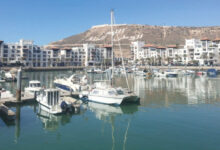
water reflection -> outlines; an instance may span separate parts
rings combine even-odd
[[[88,102],[87,107],[90,110],[95,113],[96,118],[100,120],[107,121],[108,118],[114,116],[116,116],[124,114],[132,114],[138,111],[138,105],[134,104],[135,105],[127,105],[117,106],[117,107],[115,106],[102,104],[98,103]]]
[[[141,96],[141,101],[143,105],[146,105],[150,103],[163,104],[166,106],[168,106],[173,103],[176,104],[192,104],[211,103],[215,102],[220,101],[220,93],[218,92],[220,88],[220,86],[219,82],[220,82],[219,78],[194,77],[171,78],[156,78],[146,79],[139,77],[135,77],[134,80],[134,87],[133,87],[137,94]]]
[[[44,129],[48,131],[54,131],[58,129],[61,124],[63,126],[71,122],[72,114],[58,115],[54,115],[47,112],[41,109],[39,109],[37,115],[38,117],[41,121]]]
[[[135,104],[131,105],[117,106],[119,107],[108,105],[102,104],[90,102],[88,102],[87,107],[87,108],[93,112],[98,120],[102,120],[105,123],[107,123],[111,125],[111,129],[112,145],[112,150],[115,150],[117,141],[116,138],[118,137],[116,136],[117,130],[116,123],[120,122],[121,120],[120,121],[116,121],[116,117],[118,117],[122,115],[123,114],[129,114],[131,115],[138,111],[138,105]],[[123,134],[123,144],[120,144],[123,146],[123,150],[127,149],[126,148],[126,145],[128,132],[132,118],[132,116],[127,117],[129,118],[124,119],[123,125],[124,123],[125,125],[125,131]],[[119,125],[122,126],[122,125],[123,124]]]

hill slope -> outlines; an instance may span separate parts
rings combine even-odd
[[[171,44],[177,44],[182,45],[185,43],[185,39],[195,38],[199,39],[205,37],[213,39],[220,37],[220,26],[206,27],[184,27],[164,26],[160,26],[140,25],[115,25],[114,30],[120,40],[121,45],[122,43],[123,55],[130,57],[130,43],[137,40],[152,44],[165,46]],[[111,30],[109,25],[98,25],[100,26],[95,26],[88,30],[82,33],[65,38],[59,41],[53,42],[48,45],[48,47],[54,46],[63,47],[71,47],[75,45],[86,43],[101,44],[111,44]],[[117,36],[115,36],[115,43],[117,43]],[[116,50],[117,52],[117,47]]]

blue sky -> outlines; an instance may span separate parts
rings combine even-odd
[[[66,37],[83,32],[90,28],[91,26],[101,24],[106,24],[110,23],[110,10],[113,8],[115,12],[116,23],[137,24],[160,25],[183,26],[216,26],[220,25],[220,0],[0,0],[0,40],[3,40],[7,42],[15,42],[22,38],[34,40],[36,44],[43,45],[53,41],[59,40]]]

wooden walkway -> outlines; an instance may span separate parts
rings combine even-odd
[[[28,102],[33,101],[35,100],[34,96],[30,95],[26,95],[22,97],[21,96],[21,101],[20,102],[16,100],[16,97],[6,98],[1,98],[0,100],[0,104],[15,104]]]

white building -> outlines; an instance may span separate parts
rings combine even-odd
[[[142,48],[145,44],[143,41],[134,41],[136,42],[131,42],[131,47],[130,45],[131,49],[132,56],[135,62],[136,59],[137,60],[141,59],[142,56],[140,55],[143,55]]]

